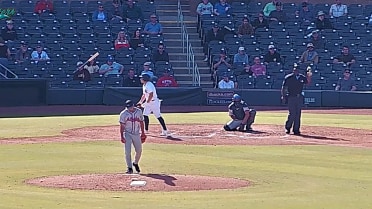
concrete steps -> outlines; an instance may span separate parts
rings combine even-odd
[[[175,77],[180,86],[192,86],[192,74],[188,74],[190,70],[187,66],[187,57],[183,50],[182,45],[181,28],[179,24],[179,18],[177,10],[177,1],[169,0],[156,0],[157,8],[157,13],[159,17],[159,20],[163,27],[164,41],[167,51],[169,55],[171,64],[175,73]],[[189,5],[189,0],[181,0],[181,5],[184,23],[186,24],[186,28],[189,38],[189,42],[192,46],[198,68],[199,69],[201,85],[202,87],[211,88],[212,86],[210,72],[210,68],[207,62],[203,62],[204,56],[203,49],[199,35],[197,31],[197,20],[195,16],[191,15],[192,12]]]

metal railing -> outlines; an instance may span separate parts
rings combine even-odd
[[[18,76],[5,66],[4,65],[0,63],[0,76],[6,79],[14,78],[18,78]],[[10,74],[10,78],[9,76]]]
[[[192,75],[192,85],[195,86],[200,86],[200,74],[197,63],[195,61],[195,56],[189,37],[185,23],[181,5],[180,0],[178,0],[178,13],[179,19],[178,23],[181,28],[182,51],[182,52],[187,54],[186,55],[187,67],[189,71],[189,74]]]

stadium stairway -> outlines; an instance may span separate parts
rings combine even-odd
[[[187,55],[183,51],[181,37],[181,28],[178,21],[179,21],[177,6],[177,1],[161,0],[156,0],[155,2],[157,6],[157,13],[159,17],[159,20],[163,27],[164,41],[168,53],[170,58],[170,63],[173,67],[176,79],[180,86],[186,87],[188,86],[192,86],[192,78],[187,65]],[[201,40],[197,31],[197,17],[190,12],[190,5],[189,0],[181,0],[181,6],[184,18],[184,22],[186,25],[189,37],[195,56],[195,62],[197,63],[201,78],[201,87],[212,87],[210,72],[210,69],[206,62],[202,62],[204,58],[203,49],[201,45]]]

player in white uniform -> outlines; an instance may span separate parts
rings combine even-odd
[[[141,82],[143,85],[143,92],[142,96],[140,100],[137,104],[142,105],[144,109],[143,113],[144,117],[144,124],[146,133],[148,131],[149,123],[149,117],[148,117],[152,112],[158,120],[162,127],[161,137],[162,136],[168,136],[168,133],[166,125],[164,120],[161,115],[160,108],[160,101],[158,98],[155,86],[154,85],[151,81],[150,82],[151,78],[148,74],[145,74],[141,75]]]
[[[128,169],[126,173],[132,175],[133,171],[132,164],[138,173],[141,171],[138,164],[142,154],[142,144],[145,140],[146,136],[144,130],[143,115],[141,109],[137,108],[131,100],[127,100],[125,106],[126,104],[126,108],[120,114],[120,120],[119,118],[120,126],[121,142],[124,143],[125,153],[125,158]],[[131,149],[132,143],[135,149],[135,158],[133,164],[131,154]],[[141,135],[140,133],[141,130]]]

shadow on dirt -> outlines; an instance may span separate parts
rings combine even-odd
[[[175,177],[164,174],[141,174],[141,176],[143,176],[155,179],[163,180],[165,184],[172,186],[175,186],[176,185],[173,181],[178,179],[176,178]]]

